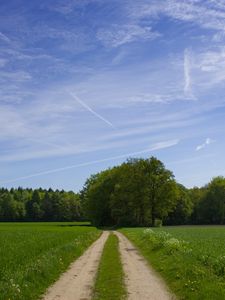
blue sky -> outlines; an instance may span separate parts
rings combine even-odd
[[[50,0],[40,1],[10,0],[0,2],[0,182],[0,186],[11,187],[37,187],[79,190],[89,175],[122,162],[128,157],[148,157],[154,155],[163,161],[167,168],[171,169],[178,181],[188,187],[200,186],[208,182],[213,176],[225,175],[225,162],[223,158],[225,150],[224,128],[225,98],[225,2],[221,0],[138,0]]]

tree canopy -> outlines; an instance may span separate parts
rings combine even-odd
[[[121,225],[138,226],[155,225],[155,220],[164,218],[175,207],[178,197],[178,192],[176,183],[172,172],[166,169],[162,162],[152,156],[150,159],[131,159],[119,166],[92,176],[87,180],[82,193],[82,199],[85,209],[87,215],[95,225]]]
[[[9,190],[4,188],[0,188],[0,221],[69,221],[90,220],[94,226],[154,226],[161,223],[168,225],[195,224],[225,224],[225,178],[221,176],[215,177],[207,184],[201,188],[196,187],[189,189],[176,182],[173,174],[170,170],[166,169],[163,163],[155,157],[151,157],[147,159],[130,159],[118,166],[111,168],[90,176],[86,181],[80,193],[69,192],[49,189],[45,190],[40,188],[35,190],[18,188]]]
[[[81,214],[80,199],[79,195],[72,192],[58,191],[38,189],[34,190],[30,189],[23,189],[21,188],[8,190],[2,188],[0,191],[0,221],[71,221],[80,220],[82,216]]]

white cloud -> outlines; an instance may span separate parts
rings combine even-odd
[[[45,3],[41,6],[46,7],[51,10],[55,11],[64,15],[67,15],[76,12],[76,9],[81,8],[90,3],[95,2],[101,2],[104,0],[57,0],[59,1],[54,1],[53,4]]]
[[[133,152],[115,156],[110,157],[98,160],[91,161],[77,164],[74,165],[70,165],[63,167],[55,169],[52,169],[27,175],[25,176],[21,176],[21,177],[8,180],[2,181],[0,183],[1,184],[9,183],[31,178],[60,172],[65,171],[71,169],[87,166],[104,162],[116,160],[124,158],[128,158],[132,156],[135,156],[151,152],[157,150],[173,147],[179,143],[179,140],[168,140],[170,141],[165,141],[157,143],[144,150]]]
[[[139,2],[129,3],[128,9],[130,12],[131,16],[137,19],[149,16],[156,18],[163,14],[175,19],[188,22],[192,22],[204,28],[213,29],[221,31],[225,31],[225,17],[224,4],[221,2],[209,0],[202,1],[196,0],[154,0],[150,2],[145,0]]]
[[[1,32],[0,33],[0,40],[4,41],[5,42],[10,43],[11,41],[8,36],[7,36]]]
[[[212,139],[208,138],[207,138],[203,144],[199,145],[196,147],[196,151],[199,151],[203,149],[207,146],[214,142]]]
[[[25,87],[30,81],[31,83],[32,76],[29,72],[21,70],[12,70],[7,68],[7,66],[5,67],[4,64],[7,64],[7,60],[3,60],[3,66],[4,68],[0,68],[0,104],[3,103],[9,103],[16,104],[20,103],[24,100],[31,96],[32,92],[29,88],[30,87]],[[1,65],[1,61],[0,59],[0,63]]]
[[[225,31],[223,32],[216,32],[218,33],[214,34],[213,39],[214,42],[223,42],[225,39]]]
[[[0,58],[0,67],[4,67],[7,63],[9,61],[6,59]]]
[[[1,149],[0,162],[24,161],[45,158],[50,158],[70,156],[75,156],[80,154],[111,150],[115,149],[116,150],[127,148],[134,148],[137,144],[145,146],[149,144],[149,141],[155,142],[154,146],[158,149],[165,146],[178,144],[179,140],[175,139],[164,142],[158,142],[160,137],[151,138],[144,136],[139,136],[132,139],[112,139],[112,140],[105,138],[97,138],[96,135],[85,136],[81,131],[82,136],[77,141],[71,136],[71,132],[60,135],[59,131],[51,133],[48,127],[41,137],[41,128],[37,128],[39,132],[35,132],[36,128],[32,124],[30,130],[25,131],[25,126],[23,132],[18,126],[18,132],[13,135],[13,131],[10,136],[5,136],[5,142],[10,137],[14,137],[14,147],[7,148],[7,146]],[[16,124],[12,123],[12,128]],[[166,138],[162,136],[161,139]],[[29,124],[22,124],[24,125],[30,125]],[[1,137],[3,140],[4,136]]]
[[[118,53],[112,60],[112,65],[117,65],[121,63],[127,56],[127,51],[125,51],[124,49]]]
[[[209,2],[210,3],[217,9],[225,10],[225,4],[224,0],[208,0]]]
[[[112,25],[112,26],[108,28],[104,28],[100,29],[97,33],[97,37],[105,46],[110,47],[117,47],[122,45],[128,43],[138,40],[145,40],[149,39],[152,40],[160,36],[160,34],[156,32],[153,32],[151,27],[143,27],[138,25],[132,24],[126,24],[124,25]]]
[[[173,128],[175,131],[175,129],[186,128],[190,126],[192,126],[201,122],[202,120],[198,118],[187,119],[187,118],[182,120],[182,119],[171,118],[171,120],[168,115],[168,118],[162,119],[158,118],[151,121],[149,119],[147,125],[139,127],[137,126],[134,128],[121,128],[120,131],[114,132],[105,136],[100,137],[99,139],[103,141],[116,140],[120,139],[125,140],[131,137],[134,139],[141,136],[146,135],[150,135],[151,133],[151,138],[153,138],[155,133],[155,137],[158,139],[159,134],[160,130],[162,132]]]
[[[196,88],[200,91],[204,92],[209,89],[217,87],[217,90],[219,85],[223,86],[225,79],[225,47],[222,46],[218,47],[212,47],[194,54],[193,58],[192,71],[192,76],[195,80],[194,84]]]
[[[1,139],[10,138],[20,137],[27,133],[26,125],[26,120],[22,119],[24,118],[13,108],[8,106],[3,105],[5,106],[0,106],[0,132],[1,132],[0,141],[2,140]]]
[[[184,93],[187,94],[191,93],[191,54],[189,49],[185,49],[184,54]]]
[[[0,71],[0,79],[1,77],[0,81],[7,80],[7,81],[10,80],[16,82],[21,82],[29,80],[32,78],[30,74],[28,72],[24,71],[16,71],[12,72],[6,71]]]

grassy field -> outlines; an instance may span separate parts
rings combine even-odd
[[[94,300],[118,300],[125,299],[126,293],[124,282],[124,275],[121,262],[120,257],[118,246],[118,238],[114,234],[110,234],[110,235],[104,247],[104,248],[100,264],[95,285],[94,294]]]
[[[197,299],[212,300],[220,300],[225,299],[225,226],[185,226],[181,227],[168,227],[158,228],[153,230],[140,228],[128,229],[120,230],[139,248],[142,253],[155,269],[163,276],[173,292],[181,299],[188,299],[193,300]]]
[[[66,270],[71,262],[81,255],[90,244],[99,237],[100,231],[93,227],[83,226],[79,226],[75,223],[0,223],[0,300],[33,300],[38,299],[45,289],[59,277],[59,274]]]

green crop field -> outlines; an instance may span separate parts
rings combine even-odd
[[[101,231],[84,223],[0,223],[0,300],[31,300],[39,299],[44,292],[68,267],[71,262],[81,255],[88,246],[100,236]],[[165,280],[178,299],[195,300],[199,299],[210,300],[221,300],[225,298],[225,226],[175,226],[159,228],[125,228],[120,230],[137,246],[143,255]],[[119,259],[118,252],[118,240],[111,235],[105,246],[97,277],[96,287],[98,287],[98,295],[103,291],[109,297],[107,289],[111,284],[116,289],[117,281],[107,283],[108,277],[115,273],[112,280],[118,280],[119,291],[122,291],[122,267],[118,263]],[[116,265],[117,268],[111,267]]]
[[[156,270],[163,276],[173,292],[181,299],[200,299],[217,300],[225,299],[225,226],[183,226],[175,227],[166,227],[154,229],[148,229],[138,228],[121,230],[138,248]]]
[[[33,300],[38,299],[48,286],[56,280],[62,272],[66,270],[71,262],[81,255],[90,244],[99,237],[100,231],[93,227],[85,226],[79,226],[75,223],[0,223],[0,300]]]

